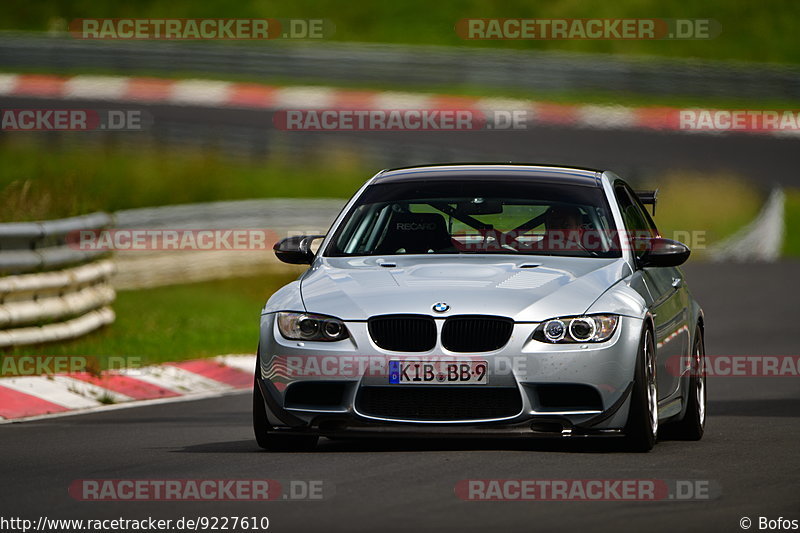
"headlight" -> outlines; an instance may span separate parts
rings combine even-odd
[[[602,342],[608,340],[614,333],[619,321],[619,315],[604,315],[599,314],[576,317],[568,317],[556,318],[545,321],[537,327],[533,334],[534,339],[542,342],[557,343],[581,343]]]
[[[544,336],[548,341],[557,342],[561,340],[565,337],[567,330],[567,326],[563,321],[556,319],[547,322],[543,327]]]
[[[321,341],[336,341],[348,338],[349,334],[343,322],[337,318],[307,313],[285,312],[278,312],[277,317],[278,328],[285,339],[296,340]]]

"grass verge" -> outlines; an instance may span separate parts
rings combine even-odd
[[[254,353],[258,342],[260,308],[274,291],[297,277],[296,273],[285,273],[141,290],[120,292],[113,306],[117,316],[114,324],[73,341],[57,344],[17,348],[6,355],[77,355],[95,357],[102,368],[106,368],[106,357],[127,357],[133,363],[149,364],[212,356],[228,353]]]
[[[786,189],[785,214],[785,228],[783,252],[785,256],[796,257],[800,257],[800,189]]]
[[[668,173],[652,185],[659,188],[659,199],[654,219],[663,235],[684,242],[692,248],[694,258],[703,257],[705,246],[732,234],[753,220],[757,215],[765,200],[764,194],[752,184],[736,175],[681,172],[672,174]]]
[[[336,25],[332,40],[386,43],[402,43],[610,53],[625,55],[649,54],[667,57],[698,57],[714,59],[800,63],[800,48],[796,46],[795,21],[800,18],[800,4],[789,0],[750,2],[746,0],[708,0],[694,3],[681,0],[623,0],[590,4],[576,0],[549,2],[473,0],[464,3],[434,2],[423,0],[376,0],[366,3],[331,0],[256,0],[234,3],[224,0],[207,0],[201,3],[188,0],[115,2],[111,0],[41,0],[32,4],[11,0],[4,8],[0,23],[1,29],[50,30],[66,30],[69,21],[78,18],[104,17],[111,18],[324,18]],[[587,39],[480,41],[460,39],[453,26],[462,18],[617,18],[714,19],[721,25],[721,34],[713,39],[681,40],[595,40]]]
[[[0,142],[0,206],[0,221],[25,221],[72,216],[100,210],[107,211],[160,205],[258,198],[303,197],[336,198],[349,196],[379,169],[367,168],[341,151],[335,160],[317,158],[313,163],[271,159],[269,165],[263,162],[229,160],[218,152],[193,149],[160,148],[143,146],[136,148],[73,147],[69,143],[44,146],[31,139]]]

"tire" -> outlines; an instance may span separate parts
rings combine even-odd
[[[705,351],[702,331],[698,326],[692,351],[693,360],[686,411],[682,419],[666,426],[667,434],[670,438],[677,440],[696,441],[701,439],[704,433],[706,417],[707,394],[705,370]]]
[[[656,376],[655,349],[652,333],[648,326],[643,331],[636,362],[628,419],[625,428],[625,447],[628,451],[639,452],[648,452],[653,448],[657,440],[658,426],[658,396]]]
[[[257,444],[263,449],[270,451],[294,452],[307,451],[313,451],[320,437],[312,435],[297,435],[279,434],[274,432],[268,421],[265,402],[258,383],[258,374],[260,367],[257,359],[254,381],[253,398],[253,428]]]

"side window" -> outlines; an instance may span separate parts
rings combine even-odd
[[[628,188],[621,184],[615,185],[615,194],[624,220],[625,228],[630,236],[633,240],[634,252],[637,257],[641,256],[647,248],[647,239],[658,235],[658,231],[655,225],[638,200]]]
[[[655,223],[647,210],[633,191],[628,188],[625,188],[631,197],[634,205],[651,236],[656,236],[660,235]]]

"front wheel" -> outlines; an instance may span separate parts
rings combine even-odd
[[[258,383],[258,376],[260,365],[257,360],[254,379],[253,400],[253,427],[257,444],[262,448],[269,451],[295,452],[302,451],[312,451],[317,445],[318,437],[311,435],[288,435],[275,433],[268,420],[266,410],[265,402]]]
[[[655,347],[650,329],[646,328],[643,333],[637,357],[629,413],[625,429],[626,441],[626,446],[630,451],[641,452],[648,452],[653,448],[657,440],[658,426],[658,395],[656,377],[656,368]]]

